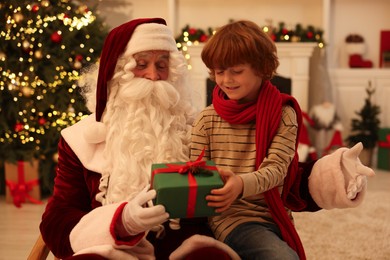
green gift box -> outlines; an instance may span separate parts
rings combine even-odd
[[[379,169],[386,170],[390,171],[390,128],[380,128],[378,134],[379,139],[378,144],[378,149],[377,168]]]
[[[205,198],[210,192],[213,189],[221,188],[224,184],[217,170],[213,161],[197,161],[194,166],[193,162],[178,162],[165,164],[161,163],[152,165],[152,187],[156,190],[157,194],[154,204],[160,204],[165,206],[166,211],[170,214],[170,218],[183,218],[204,217],[216,215],[215,208],[207,206],[207,202]]]

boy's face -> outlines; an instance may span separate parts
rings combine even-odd
[[[234,66],[224,69],[215,69],[215,81],[228,97],[228,98],[232,100],[236,100],[240,103],[244,103],[253,101],[257,99],[258,95],[262,82],[262,78],[258,75],[257,75],[249,63]]]

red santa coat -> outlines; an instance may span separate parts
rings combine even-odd
[[[109,205],[104,211],[99,210],[102,204],[95,199],[96,195],[99,191],[99,185],[101,174],[86,168],[82,163],[70,145],[78,144],[77,147],[85,147],[75,152],[85,152],[81,157],[87,165],[92,163],[101,156],[100,151],[96,144],[87,144],[83,139],[83,130],[88,124],[89,118],[94,119],[90,117],[65,130],[62,137],[59,142],[58,149],[59,156],[54,188],[53,195],[50,199],[43,215],[40,230],[45,241],[49,248],[57,257],[64,258],[73,255],[75,251],[81,250],[81,247],[87,247],[98,244],[112,245],[113,248],[126,246],[132,247],[140,241],[145,235],[143,233],[130,238],[126,241],[120,240],[114,236],[113,225],[123,209],[124,203]],[[88,214],[87,220],[91,222],[88,226],[82,226],[79,221]],[[73,242],[70,240],[72,229],[74,234],[78,234]],[[89,232],[79,232],[84,228]],[[101,165],[97,164],[94,168],[98,169]],[[96,153],[90,153],[93,149]],[[81,225],[75,229],[77,224]]]

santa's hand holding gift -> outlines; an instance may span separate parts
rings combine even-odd
[[[50,199],[42,218],[40,229],[43,239],[55,256],[62,258],[70,258],[75,255],[89,259],[154,259],[166,259],[171,253],[174,259],[186,257],[200,258],[206,256],[218,259],[239,259],[239,255],[223,243],[214,239],[206,221],[202,219],[184,219],[180,221],[180,229],[176,230],[169,228],[168,221],[169,216],[162,205],[150,205],[155,196],[155,191],[144,188],[149,185],[152,163],[185,161],[189,161],[189,133],[195,112],[191,104],[187,65],[183,56],[177,49],[173,36],[162,18],[147,19],[137,19],[121,25],[111,31],[104,44],[99,66],[86,73],[81,82],[85,87],[85,94],[89,109],[94,113],[76,124],[62,131],[58,147],[59,156],[53,195]],[[365,170],[362,175],[363,179],[359,179],[353,174],[360,173],[361,167],[343,167],[335,169],[330,165],[340,165],[345,158],[337,156],[331,158],[317,170],[320,177],[324,171],[329,176],[344,174],[344,187],[349,187],[351,182],[357,182],[356,191],[359,195],[365,188]],[[311,191],[317,192],[319,182],[315,181],[310,187]],[[309,177],[312,164],[308,164],[303,170]],[[300,187],[304,190],[308,190],[307,184]],[[358,162],[355,157],[347,162]],[[313,165],[321,165],[321,159]],[[341,178],[332,178],[338,183]]]

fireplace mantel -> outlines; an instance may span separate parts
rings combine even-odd
[[[292,94],[298,101],[303,111],[307,111],[308,107],[309,74],[309,66],[310,58],[317,43],[276,43],[280,64],[277,71],[278,75],[289,78],[291,78],[292,84]],[[196,45],[188,46],[188,51],[186,52],[190,55],[189,64],[191,66],[190,73],[193,85],[193,90],[194,104],[199,110],[205,107],[207,98],[206,95],[206,82],[208,77],[209,77],[207,68],[203,63],[200,56],[203,46],[203,44],[198,44]]]

